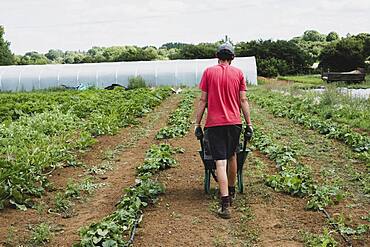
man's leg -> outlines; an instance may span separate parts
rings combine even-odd
[[[235,198],[235,186],[237,170],[237,157],[235,152],[233,156],[231,156],[228,160],[228,188],[230,205],[231,207],[232,203],[232,202]]]
[[[227,166],[227,161],[225,160],[216,160],[216,170],[219,187],[220,191],[221,197],[230,195],[229,194],[228,191],[228,185]]]
[[[227,219],[231,218],[229,209],[230,201],[228,189],[227,167],[227,160],[216,160],[216,170],[218,181],[220,191],[221,199],[221,203],[220,207],[218,211],[218,215],[223,218]]]
[[[234,152],[234,155],[229,158],[228,163],[228,186],[231,187],[235,187],[236,178],[237,172],[237,162],[236,155]]]

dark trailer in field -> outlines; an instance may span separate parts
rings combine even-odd
[[[365,69],[358,69],[348,72],[323,72],[321,76],[322,79],[328,83],[333,82],[341,81],[346,82],[361,82],[365,81],[366,74],[364,70]]]

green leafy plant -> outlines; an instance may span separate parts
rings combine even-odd
[[[72,206],[73,208],[73,204],[69,197],[62,193],[57,193],[54,198],[54,203],[55,205],[53,211],[60,214],[63,218],[69,218],[73,216],[74,212]]]
[[[170,95],[170,88],[159,88],[154,90],[144,89],[139,89],[127,91],[117,90],[87,90],[83,92],[64,91],[60,92],[10,93],[0,94],[0,107],[5,111],[0,111],[0,174],[0,209],[12,205],[23,210],[32,205],[32,196],[39,196],[43,194],[48,185],[47,175],[57,168],[76,164],[75,155],[76,151],[85,149],[94,143],[93,135],[114,134],[119,128],[137,123],[137,119],[150,111]]]
[[[169,117],[167,126],[163,128],[157,133],[156,138],[159,139],[169,139],[184,136],[188,131],[191,125],[191,121],[190,118],[193,111],[194,96],[194,91],[187,91],[183,99],[180,103],[178,107]]]
[[[253,140],[253,145],[257,147],[260,151],[268,156],[271,160],[275,161],[276,165],[279,170],[279,173],[275,175],[270,175],[265,177],[265,183],[269,186],[280,192],[284,192],[293,195],[308,198],[307,209],[316,210],[321,209],[338,202],[343,199],[343,195],[339,188],[328,186],[319,186],[317,183],[312,177],[311,171],[305,166],[297,161],[296,152],[290,147],[277,145],[268,135],[263,134],[261,129],[255,128]]]
[[[304,245],[306,247],[336,247],[338,244],[335,240],[331,235],[331,233],[327,230],[329,229],[324,229],[322,234],[303,233],[303,237]]]
[[[170,145],[166,144],[162,144],[158,145],[154,145],[147,151],[145,160],[143,165],[138,167],[137,170],[139,174],[153,173],[153,172],[162,170],[173,167],[176,165],[176,161],[172,156],[176,153],[176,149],[172,148]]]
[[[352,235],[358,235],[365,234],[370,231],[370,227],[369,225],[361,224],[355,227],[352,227],[347,224],[345,216],[342,214],[339,215],[332,219],[332,223],[337,225],[339,230],[341,234]]]
[[[145,88],[147,86],[146,83],[146,82],[143,77],[139,76],[135,76],[137,77],[133,77],[129,78],[128,83],[128,89]]]
[[[45,244],[50,241],[52,234],[50,225],[47,223],[42,223],[38,225],[32,230],[32,231],[30,240],[31,244],[38,246]]]
[[[290,194],[300,196],[304,196],[310,194],[313,186],[313,182],[310,173],[307,168],[302,165],[298,165],[293,167],[288,166],[282,171],[276,175],[268,176],[266,179],[266,184],[278,191],[282,191]]]
[[[256,102],[259,105],[279,117],[285,117],[291,119],[296,123],[300,124],[308,128],[317,130],[321,134],[325,135],[329,138],[337,139],[345,143],[357,152],[363,152],[368,154],[370,147],[370,138],[367,136],[356,132],[346,125],[335,122],[329,119],[323,119],[322,117],[312,114],[315,108],[316,112],[318,108],[310,102],[307,102],[307,99],[295,98],[291,96],[288,97],[280,93],[263,90],[262,91],[254,90],[252,94],[249,95],[249,98]],[[350,110],[346,112],[351,112]]]
[[[320,186],[315,185],[313,191],[310,196],[310,198],[306,206],[307,209],[318,210],[318,209],[322,209],[330,205],[336,204],[344,198],[344,196],[340,189],[336,187]]]

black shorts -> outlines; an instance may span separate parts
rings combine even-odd
[[[211,127],[205,128],[206,135],[208,136],[209,147],[213,160],[223,160],[228,159],[233,156],[236,151],[239,144],[239,140],[242,128],[242,125],[229,125],[225,126],[221,126]]]

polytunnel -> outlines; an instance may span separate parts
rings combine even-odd
[[[217,59],[197,59],[195,60],[169,60],[149,61],[127,62],[97,63],[73,64],[24,65],[10,66],[0,66],[0,91],[28,91],[58,87],[62,85],[69,86],[76,86],[80,84],[102,88],[116,83],[126,86],[130,77],[140,76],[144,78],[147,83],[152,86],[166,85],[175,86],[179,86],[183,85],[190,86],[194,86],[198,84],[205,68],[217,64]],[[255,57],[239,57],[234,59],[232,65],[240,68],[243,72],[248,84],[257,85],[257,70]]]

